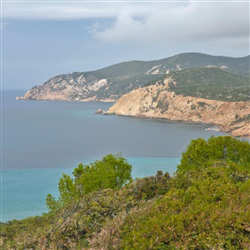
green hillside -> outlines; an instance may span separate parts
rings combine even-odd
[[[182,94],[184,95],[200,97],[208,99],[228,101],[250,101],[250,79],[246,78],[229,73],[217,68],[201,68],[197,69],[185,70],[177,72],[171,74],[173,79],[177,83],[176,85],[172,84],[170,86],[170,90],[176,92],[176,94]]]
[[[151,81],[143,86],[147,86],[159,83],[163,84],[164,79],[167,77],[171,77],[173,79],[169,85],[169,91],[172,91],[179,95],[198,97],[207,99],[225,101],[250,101],[250,79],[237,75],[230,73],[218,68],[212,67],[202,67],[204,68],[199,68],[182,70],[173,72],[167,75],[156,80]]]
[[[160,60],[159,63],[161,63],[167,68],[174,69],[171,71],[175,71],[176,67],[173,66],[175,65],[179,65],[180,69],[197,68],[208,66],[215,66],[221,68],[226,71],[235,74],[247,77],[250,77],[249,70],[250,56],[243,57],[241,58],[237,58],[218,56],[213,56],[205,54],[199,53],[183,53],[172,57]]]
[[[209,66],[214,66],[223,69],[223,71],[246,77],[250,77],[249,68],[250,70],[249,60],[249,56],[241,58],[232,58],[228,57],[212,56],[199,53],[185,53],[160,60],[150,61],[146,62],[142,61],[133,61],[116,64],[96,71],[88,72],[99,79],[106,78],[112,83],[108,91],[104,89],[98,91],[98,96],[100,97],[112,95],[121,95],[130,91],[164,75],[168,72],[177,72],[180,70],[204,67]],[[152,67],[159,71],[153,73]],[[238,83],[235,81],[234,85]]]
[[[159,74],[165,74],[167,70],[173,71],[194,68],[198,68],[208,66],[213,66],[221,68],[225,70],[234,74],[245,76],[249,76],[249,68],[250,64],[249,62],[250,56],[239,58],[226,57],[218,56],[213,56],[200,53],[184,53],[159,60],[149,61],[133,61],[125,62],[113,65],[96,71],[92,71],[91,73],[98,74],[103,77],[111,78],[115,78],[121,76],[129,78],[133,76],[138,75],[144,74],[155,66],[159,70]]]
[[[196,68],[211,66],[216,67],[230,73],[249,78],[249,71],[250,67],[249,62],[249,56],[238,58],[216,56],[212,56],[199,53],[184,53],[178,55],[159,60],[151,61],[130,61],[117,64],[97,70],[88,72],[76,72],[69,74],[64,74],[53,77],[41,85],[33,87],[28,93],[25,99],[40,100],[46,100],[47,96],[53,93],[59,93],[62,99],[79,101],[94,98],[94,100],[101,100],[108,99],[117,100],[120,96],[161,77],[169,73],[177,72],[182,70]],[[101,80],[103,84],[99,84]],[[47,98],[51,99],[52,97]]]
[[[183,154],[181,162],[175,175],[170,177],[168,173],[163,174],[160,170],[155,176],[130,181],[130,165],[120,156],[114,156],[110,155],[88,166],[79,165],[73,172],[73,177],[65,175],[61,178],[58,186],[60,195],[58,199],[48,196],[47,203],[51,209],[50,213],[18,221],[14,220],[1,225],[0,243],[1,249],[127,249],[139,249],[143,250],[158,249],[250,249],[250,154],[250,144],[228,136],[226,137],[211,137],[207,142],[203,139],[193,140]],[[122,169],[126,169],[126,175],[122,175]],[[95,178],[89,178],[94,174]]]

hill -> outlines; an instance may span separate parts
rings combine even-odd
[[[209,66],[211,67],[208,67],[189,69],[177,71],[172,72],[164,76],[159,79],[151,81],[143,85],[142,87],[151,85],[158,84],[164,85],[164,80],[167,78],[172,78],[168,85],[168,90],[178,95],[189,96],[208,99],[211,100],[228,101],[232,102],[239,101],[250,101],[250,79],[230,73],[218,68]]]
[[[155,176],[135,180],[123,186],[111,188],[104,188],[96,182],[97,190],[81,193],[85,183],[93,186],[92,179],[87,180],[88,171],[94,171],[98,180],[106,181],[101,172],[98,178],[98,173],[107,159],[95,162],[92,167],[79,165],[73,172],[74,178],[63,176],[59,183],[60,198],[55,202],[65,201],[61,207],[51,207],[50,213],[18,221],[14,220],[1,225],[0,243],[1,249],[104,249],[139,249],[143,250],[158,249],[250,249],[250,203],[249,199],[250,183],[250,144],[228,136],[226,137],[212,137],[206,141],[202,139],[192,140],[183,155],[175,175],[170,177],[168,173],[163,174],[160,170]],[[112,164],[112,157],[108,156],[109,161],[105,168],[110,170],[110,176],[114,177],[112,171],[118,168],[116,164]],[[118,157],[118,162],[122,161],[122,166],[128,166],[122,158]],[[74,196],[68,196],[69,191]],[[83,176],[84,182],[79,181]]]
[[[17,98],[19,99],[46,100],[62,100],[85,101],[115,101],[122,95],[141,86],[150,81],[159,78],[167,73],[179,70],[199,67],[212,66],[220,68],[228,72],[246,77],[249,77],[249,56],[238,58],[205,55],[200,53],[185,53],[159,60],[145,62],[143,61],[135,61],[125,62],[110,66],[99,70],[88,72],[75,72],[71,74],[64,74],[53,77],[41,85],[33,87],[22,97]]]
[[[173,72],[157,80],[152,81],[141,87],[123,95],[106,113],[107,114],[142,117],[166,119],[176,121],[181,121],[193,123],[201,123],[215,125],[221,130],[225,132],[230,133],[235,136],[250,136],[249,121],[250,114],[249,95],[249,79],[229,73],[217,68],[205,67],[207,68],[190,69]]]

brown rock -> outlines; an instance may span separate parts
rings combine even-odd
[[[222,131],[230,133],[234,136],[244,136],[249,137],[250,135],[249,119],[250,113],[250,107],[249,102],[228,102],[204,99],[187,96],[177,95],[173,92],[168,92],[168,80],[165,80],[165,85],[154,85],[134,90],[122,96],[106,113],[110,114],[143,117],[157,118],[195,123],[200,123],[217,125],[220,129]]]

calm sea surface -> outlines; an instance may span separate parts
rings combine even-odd
[[[77,167],[78,163],[90,163],[97,159],[101,159],[104,155],[112,153],[121,153],[133,166],[132,174],[134,178],[155,175],[158,170],[168,171],[170,173],[174,173],[183,151],[191,140],[201,137],[206,139],[213,135],[225,135],[219,132],[206,131],[204,125],[199,125],[169,122],[159,120],[112,116],[96,115],[95,111],[99,109],[107,110],[113,103],[91,103],[69,102],[37,101],[16,101],[16,96],[23,95],[25,91],[3,91],[2,96],[2,139],[1,204],[1,216],[0,221],[5,221],[13,219],[21,219],[28,216],[39,215],[47,211],[45,200],[47,193],[57,195],[57,185],[62,173],[71,173],[74,167]]]

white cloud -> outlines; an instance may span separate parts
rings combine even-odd
[[[244,37],[247,39],[249,36],[249,12],[247,3],[223,3],[219,4],[205,3],[193,3],[186,6],[175,6],[175,8],[168,8],[167,4],[164,8],[154,8],[149,15],[147,15],[143,22],[134,18],[132,13],[126,10],[119,13],[116,20],[115,24],[111,27],[101,31],[97,29],[92,30],[93,34],[99,39],[110,42],[114,42],[121,41],[128,42],[132,39],[147,42],[153,42],[156,40],[161,40],[161,43],[171,42],[171,41],[175,42],[180,39],[184,39],[187,41],[198,41],[223,37],[233,38],[238,37]]]
[[[216,48],[217,51],[226,52],[235,50],[235,54],[239,53],[244,55],[249,53],[249,3],[230,2],[232,3],[193,2],[183,5],[177,5],[165,4],[151,6],[151,10],[145,15],[141,19],[137,19],[135,13],[128,8],[118,14],[112,27],[104,29],[93,28],[92,33],[98,40],[109,43],[138,44],[142,46],[162,47],[177,48],[181,51],[208,51]]]
[[[7,2],[8,0],[3,1],[3,9],[2,13],[4,18],[27,19],[46,19],[44,20],[53,19],[61,20],[70,19],[99,18],[114,18],[118,16],[122,11],[126,10],[134,16],[148,15],[150,13],[155,9],[156,10],[161,8],[161,6],[166,6],[166,4],[158,2],[158,3],[153,1],[149,2],[141,1],[136,1],[134,4],[133,1],[111,1],[100,0],[96,1],[79,2],[69,1],[67,2],[58,0],[48,1],[44,3],[40,0],[36,2],[36,0],[24,1]],[[183,2],[170,3],[169,7],[174,6],[180,6],[188,4],[188,0],[187,3]]]
[[[96,22],[87,30],[99,41],[109,43],[139,44],[145,45],[160,46],[178,47],[188,50],[195,50],[192,48],[200,48],[201,43],[205,46],[213,45],[219,49],[227,46],[230,51],[234,49],[244,51],[248,51],[249,45],[249,2],[243,2],[189,1],[184,2],[150,2],[152,3],[140,2],[132,3],[131,1],[125,2],[84,2],[80,3],[68,2],[48,2],[44,3],[40,2],[12,3],[3,2],[3,19],[20,19],[61,20],[92,19]],[[103,18],[108,18],[109,22],[103,22]]]
[[[122,3],[112,2],[87,2],[59,2],[53,1],[44,3],[40,2],[31,2],[3,2],[3,9],[2,13],[4,18],[15,19],[29,19],[52,20],[63,20],[67,19],[74,20],[78,19],[97,18],[111,18],[117,16],[121,9],[125,8],[126,4]]]

